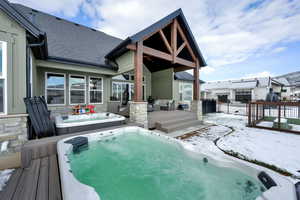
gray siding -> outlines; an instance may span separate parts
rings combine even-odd
[[[25,113],[26,111],[23,99],[26,95],[26,34],[25,30],[21,27],[14,21],[9,18],[6,14],[0,11],[0,40],[7,42],[7,57],[8,55],[7,64],[7,114]]]
[[[161,70],[163,71],[153,72],[152,75],[151,79],[152,85],[152,95],[154,99],[172,99],[173,97],[173,83],[174,77],[173,68],[169,68],[171,69]]]

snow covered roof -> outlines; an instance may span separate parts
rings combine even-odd
[[[276,79],[285,78],[289,84],[290,85],[296,86],[300,86],[300,71],[296,71],[298,72],[294,72],[283,75],[276,77]]]
[[[202,84],[201,89],[203,90],[222,89],[252,89],[258,87],[265,87],[269,86],[270,77],[263,77],[261,78],[251,78],[247,79],[231,80],[226,81],[208,82]]]

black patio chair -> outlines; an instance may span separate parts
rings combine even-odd
[[[31,131],[29,126],[29,132],[28,139],[34,139],[35,137],[39,138],[48,137],[56,135],[56,132],[54,123],[50,118],[50,111],[49,111],[44,97],[42,96],[38,97],[24,98],[24,100],[27,110],[29,117],[29,121],[28,125],[33,127],[33,131],[32,129]]]

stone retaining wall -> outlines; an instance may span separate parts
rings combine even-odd
[[[21,147],[27,140],[27,114],[16,114],[18,115],[14,115],[0,116],[0,155],[12,153],[20,152]]]

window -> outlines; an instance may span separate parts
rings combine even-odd
[[[89,77],[89,103],[95,104],[99,103],[103,103],[103,82],[102,78],[93,77]]]
[[[192,101],[193,99],[193,85],[192,83],[188,83],[180,82],[179,85],[179,97],[180,101]]]
[[[239,101],[243,103],[247,103],[251,101],[251,90],[246,90],[244,91],[236,91],[235,98],[236,101]]]
[[[7,110],[6,106],[6,102],[7,94],[6,95],[7,89],[5,88],[7,88],[6,84],[7,84],[6,76],[7,62],[7,43],[5,42],[0,41],[0,113],[1,113],[5,114]]]
[[[85,104],[86,100],[85,102],[86,85],[86,81],[85,76],[75,75],[70,75],[69,78],[69,97],[70,105],[79,104]]]
[[[51,73],[46,72],[45,77],[46,75],[45,82],[46,82],[45,85],[46,85],[45,89],[45,93],[47,104],[52,105],[64,105],[65,103],[65,74]]]
[[[218,101],[222,103],[228,103],[229,102],[228,97],[228,95],[217,95]]]

